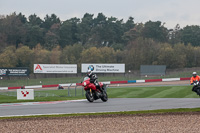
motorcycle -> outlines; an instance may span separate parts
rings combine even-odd
[[[83,86],[85,91],[86,91],[85,95],[87,99],[89,102],[93,102],[95,100],[100,99],[104,102],[105,102],[109,99],[108,98],[105,88],[106,90],[106,85],[100,82],[97,83],[97,80],[95,83],[91,83],[90,80],[90,78],[89,77],[85,77],[82,83],[82,87]],[[95,85],[95,84],[99,84],[100,88],[98,89]]]
[[[198,96],[199,95],[200,97],[200,85],[199,81],[195,81],[194,80],[193,85],[192,91],[196,92]]]

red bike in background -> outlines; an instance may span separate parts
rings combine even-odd
[[[105,102],[109,99],[108,98],[105,88],[106,90],[106,85],[100,82],[98,82],[98,83],[100,87],[99,90],[95,85],[95,83],[91,83],[90,80],[90,78],[89,77],[85,77],[82,83],[82,87],[83,85],[85,92],[86,90],[86,94],[85,94],[87,99],[89,102],[93,102],[95,100],[100,99],[104,102]],[[97,84],[97,81],[96,82]]]

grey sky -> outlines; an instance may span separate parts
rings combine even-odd
[[[0,0],[0,15],[8,15],[14,12],[23,14],[27,17],[34,13],[42,19],[46,16],[46,14],[50,15],[53,13],[57,15],[61,20],[66,20],[75,17],[82,18],[85,13],[95,14],[95,17],[99,13],[103,13],[107,18],[112,16],[126,21],[131,15],[136,23],[140,23],[140,22],[144,23],[150,20],[153,21],[157,21],[166,22],[165,26],[169,28],[175,28],[176,24],[180,24],[181,28],[187,25],[200,25],[200,7],[199,9],[200,1],[198,0],[55,0]]]

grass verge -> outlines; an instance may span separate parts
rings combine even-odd
[[[107,91],[109,98],[200,98],[195,93],[191,91],[191,86],[163,86],[159,87],[155,86],[157,87],[134,87],[114,88],[108,88]],[[167,109],[157,110],[137,111],[133,111],[117,112],[97,113],[86,113],[70,114],[50,115],[30,116],[26,116],[6,117],[1,117],[0,119],[24,118],[31,118],[50,117],[58,117],[79,116],[86,116],[113,115],[121,115],[142,114],[150,114],[154,113],[158,114],[176,112],[200,112],[200,108],[194,108],[190,109],[186,108],[182,108],[180,109]],[[55,91],[49,90],[41,91],[41,92],[46,93],[56,93],[56,97],[36,97],[34,101],[33,99],[31,102],[45,101],[50,101],[67,100],[82,99],[86,97],[82,96],[77,96],[67,97],[58,96],[58,95],[62,94],[67,90],[53,90]],[[0,95],[0,103],[11,102],[24,102],[26,101],[23,100],[19,100],[21,101],[16,100],[16,97],[10,96],[12,97],[4,96]],[[30,102],[31,100],[27,101],[26,102]]]
[[[128,87],[112,88],[108,88],[107,91],[109,98],[199,98],[199,96],[191,90],[192,90],[192,86],[149,86],[145,86],[141,87]]]
[[[75,117],[82,116],[98,116],[119,115],[132,115],[149,114],[159,114],[172,113],[176,113],[193,112],[200,112],[200,108],[180,108],[178,109],[167,109],[153,110],[137,111],[130,111],[116,112],[112,112],[96,113],[82,113],[70,114],[66,114],[50,115],[40,115],[26,116],[22,116],[6,117],[0,117],[0,120],[7,119],[14,119],[31,118],[45,118],[66,117],[70,117],[77,116]]]
[[[111,98],[199,98],[199,96],[195,93],[191,91],[192,87],[193,86],[156,86],[152,87],[145,86],[147,87],[131,87],[109,88],[107,89],[108,97]],[[7,103],[26,102],[31,102],[50,101],[69,100],[81,99],[85,99],[85,92],[80,89],[77,89],[75,93],[75,89],[70,89],[69,93],[67,89],[65,90],[42,90],[44,91],[39,90],[35,90],[35,99],[33,100],[17,100],[16,93],[16,91],[6,92],[1,92],[0,95],[0,103]],[[8,92],[9,94],[10,92],[11,96],[9,96]],[[67,94],[70,93],[70,96]]]

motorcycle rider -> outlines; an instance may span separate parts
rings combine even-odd
[[[87,75],[90,79],[90,82],[93,83],[96,87],[98,90],[100,88],[100,84],[99,86],[96,75],[93,73],[91,69],[88,69],[87,74]]]
[[[194,83],[195,82],[200,81],[200,77],[198,76],[196,72],[191,73],[193,74],[193,75],[190,80],[190,84],[193,85]],[[192,91],[197,92],[197,90],[198,86],[193,86]]]
[[[193,85],[195,81],[200,81],[200,77],[198,76],[196,72],[191,73],[193,74],[193,75],[190,80],[190,84]]]
[[[94,67],[90,67],[89,65],[87,72],[87,77],[91,78],[90,79],[90,82],[94,84],[96,87],[97,91],[95,92],[97,92],[97,96],[101,95],[99,94],[101,90],[99,83],[98,83],[96,75],[92,72],[94,69]]]

